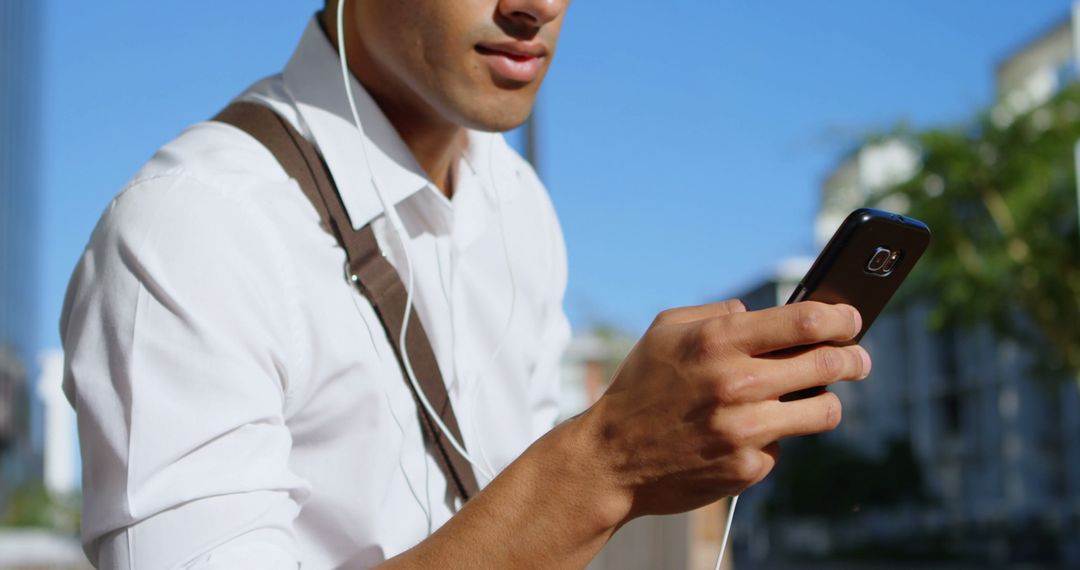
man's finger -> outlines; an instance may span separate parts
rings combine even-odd
[[[728,315],[734,313],[746,313],[746,306],[739,300],[736,299],[707,304],[669,309],[659,313],[655,319],[654,324],[679,324],[693,322]]]
[[[872,366],[869,354],[860,346],[835,347],[826,345],[813,348],[791,357],[777,360],[756,360],[754,367],[760,367],[759,399],[776,399],[783,395],[802,390],[831,384],[839,381],[860,380],[868,375]]]
[[[728,405],[737,405],[777,399],[781,396],[810,388],[829,385],[838,381],[863,379],[870,372],[871,362],[868,353],[859,346],[837,347],[823,345],[783,358],[760,358],[751,360],[739,372],[717,379],[718,396]]]
[[[744,314],[732,315],[733,343],[743,352],[756,356],[784,349],[833,342],[842,342],[852,340],[861,330],[862,320],[857,310],[848,305],[831,305],[819,302],[807,301]]]
[[[765,440],[774,441],[799,436],[831,431],[839,425],[842,417],[842,406],[838,397],[830,392],[826,392],[811,398],[789,402],[770,401],[765,403],[767,411],[775,420],[770,433],[765,434]]]
[[[789,402],[781,402],[773,400],[726,409],[716,414],[712,419],[714,432],[729,446],[761,449],[774,442],[785,438],[829,431],[839,424],[842,414],[840,399],[832,392],[825,392],[820,395],[811,398]]]

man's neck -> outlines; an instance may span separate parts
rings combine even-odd
[[[468,139],[465,129],[457,125],[450,124],[438,125],[429,122],[416,120],[418,115],[415,111],[386,103],[373,93],[373,97],[412,153],[417,162],[427,174],[434,184],[448,199],[453,196],[452,174],[453,166],[467,147]]]
[[[419,165],[438,189],[449,199],[453,194],[451,168],[467,147],[467,132],[463,127],[446,120],[405,86],[398,84],[386,74],[381,72],[366,50],[354,31],[349,29],[350,17],[346,14],[345,35],[349,69],[371,96],[410,150]],[[337,40],[334,13],[323,12],[320,19],[324,30],[336,50]]]

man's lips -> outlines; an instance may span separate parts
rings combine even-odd
[[[543,68],[543,60],[548,54],[546,46],[542,42],[532,41],[528,42],[511,42],[478,44],[475,49],[487,63],[494,73],[512,81],[527,83],[536,80]]]

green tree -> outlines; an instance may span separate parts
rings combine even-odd
[[[81,500],[78,494],[67,496],[53,496],[41,483],[31,483],[13,488],[7,498],[6,508],[0,514],[0,526],[48,528],[71,534],[78,533],[81,515],[80,508]]]
[[[1065,370],[1080,379],[1080,237],[1078,233],[1075,146],[1080,137],[1080,86],[1071,86],[1043,105],[1001,127],[986,115],[968,125],[905,134],[919,145],[923,152],[921,173],[885,194],[903,194],[911,203],[910,214],[926,222],[933,229],[933,242],[906,293],[931,296],[938,304],[930,324],[938,326],[990,323],[1001,333],[1033,345],[1044,370],[1058,375]]]

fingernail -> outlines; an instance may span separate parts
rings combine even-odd
[[[858,347],[862,361],[863,367],[863,372],[861,378],[866,378],[869,374],[872,368],[872,361],[868,353],[862,346]]]
[[[852,337],[857,336],[862,329],[862,320],[861,315],[858,310],[853,308],[852,310],[854,314],[855,328],[855,333]]]

